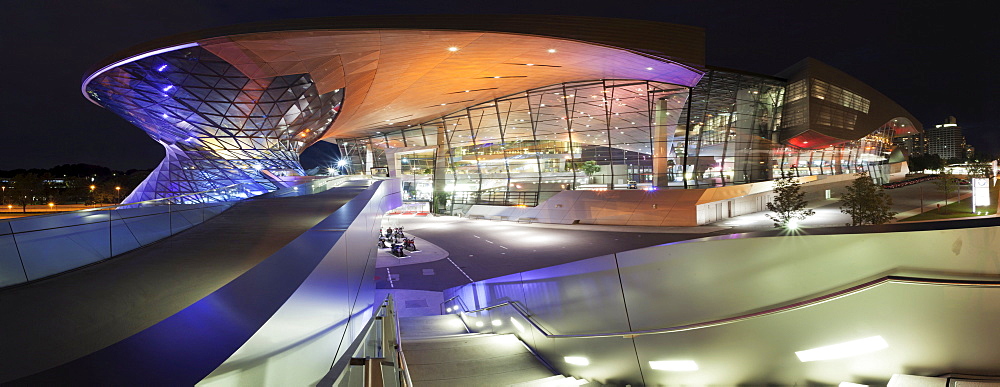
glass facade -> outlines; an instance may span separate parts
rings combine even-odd
[[[343,98],[343,90],[319,94],[309,74],[290,75],[268,78],[249,78],[232,65],[201,47],[190,47],[143,58],[121,65],[102,73],[86,86],[91,98],[145,131],[165,147],[166,157],[142,184],[124,200],[130,202],[162,198],[240,184],[255,195],[276,189],[273,176],[304,174],[297,156],[305,146],[319,139],[335,118]]]
[[[709,70],[695,88],[641,80],[602,80],[571,82],[534,89],[488,101],[422,124],[403,127],[386,127],[373,136],[338,140],[351,172],[389,171],[392,176],[403,179],[404,200],[432,200],[436,192],[448,196],[449,212],[463,212],[472,204],[534,206],[562,190],[706,188],[771,180],[787,172],[799,176],[867,172],[878,179],[884,179],[884,164],[890,148],[894,127],[890,123],[860,140],[819,149],[801,149],[777,143],[784,115],[796,115],[784,106],[786,93],[805,96],[808,90],[804,83],[788,85],[780,79],[722,70]],[[809,120],[804,111],[800,120]]]

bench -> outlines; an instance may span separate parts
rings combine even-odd
[[[467,218],[470,219],[484,219],[484,216],[482,215],[467,215]]]
[[[492,216],[491,215],[490,220],[499,221],[506,221],[508,220],[508,216],[502,216],[496,215],[498,216]]]
[[[519,223],[525,222],[526,223],[532,223],[537,222],[537,218],[533,217],[520,217],[522,218],[518,218],[517,221]]]

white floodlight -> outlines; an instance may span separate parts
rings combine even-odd
[[[589,359],[585,357],[575,356],[566,356],[568,357],[564,357],[565,362],[570,364],[582,366],[586,366],[590,364]]]
[[[888,343],[880,336],[874,336],[865,338],[827,346],[810,349],[802,351],[797,351],[796,355],[801,362],[806,362],[837,359],[854,356],[877,351],[883,349],[888,348]]]
[[[696,362],[692,360],[667,360],[663,361],[649,361],[649,364],[652,369],[666,371],[674,371],[678,372],[685,371],[697,371],[699,368]]]

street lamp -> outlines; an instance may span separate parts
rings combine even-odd
[[[119,203],[121,201],[120,194],[121,187],[120,186],[116,186],[115,188],[116,192],[116,199]]]

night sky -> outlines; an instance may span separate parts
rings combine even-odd
[[[45,168],[68,163],[92,163],[118,169],[152,169],[163,158],[163,149],[143,132],[112,113],[89,102],[79,93],[81,80],[87,70],[101,60],[132,45],[160,37],[212,27],[249,22],[310,17],[391,14],[556,14],[644,19],[698,26],[707,29],[707,64],[773,75],[805,57],[814,57],[856,77],[895,100],[929,128],[953,114],[973,145],[990,152],[1000,152],[1000,128],[997,72],[1000,65],[1000,3],[989,1],[870,1],[848,2],[816,1],[694,1],[662,0],[643,2],[615,1],[363,1],[307,0],[264,2],[244,1],[173,0],[169,1],[97,0],[73,2],[41,1],[5,1],[0,20],[1,67],[5,79],[0,88],[0,128],[2,132],[0,169]]]

